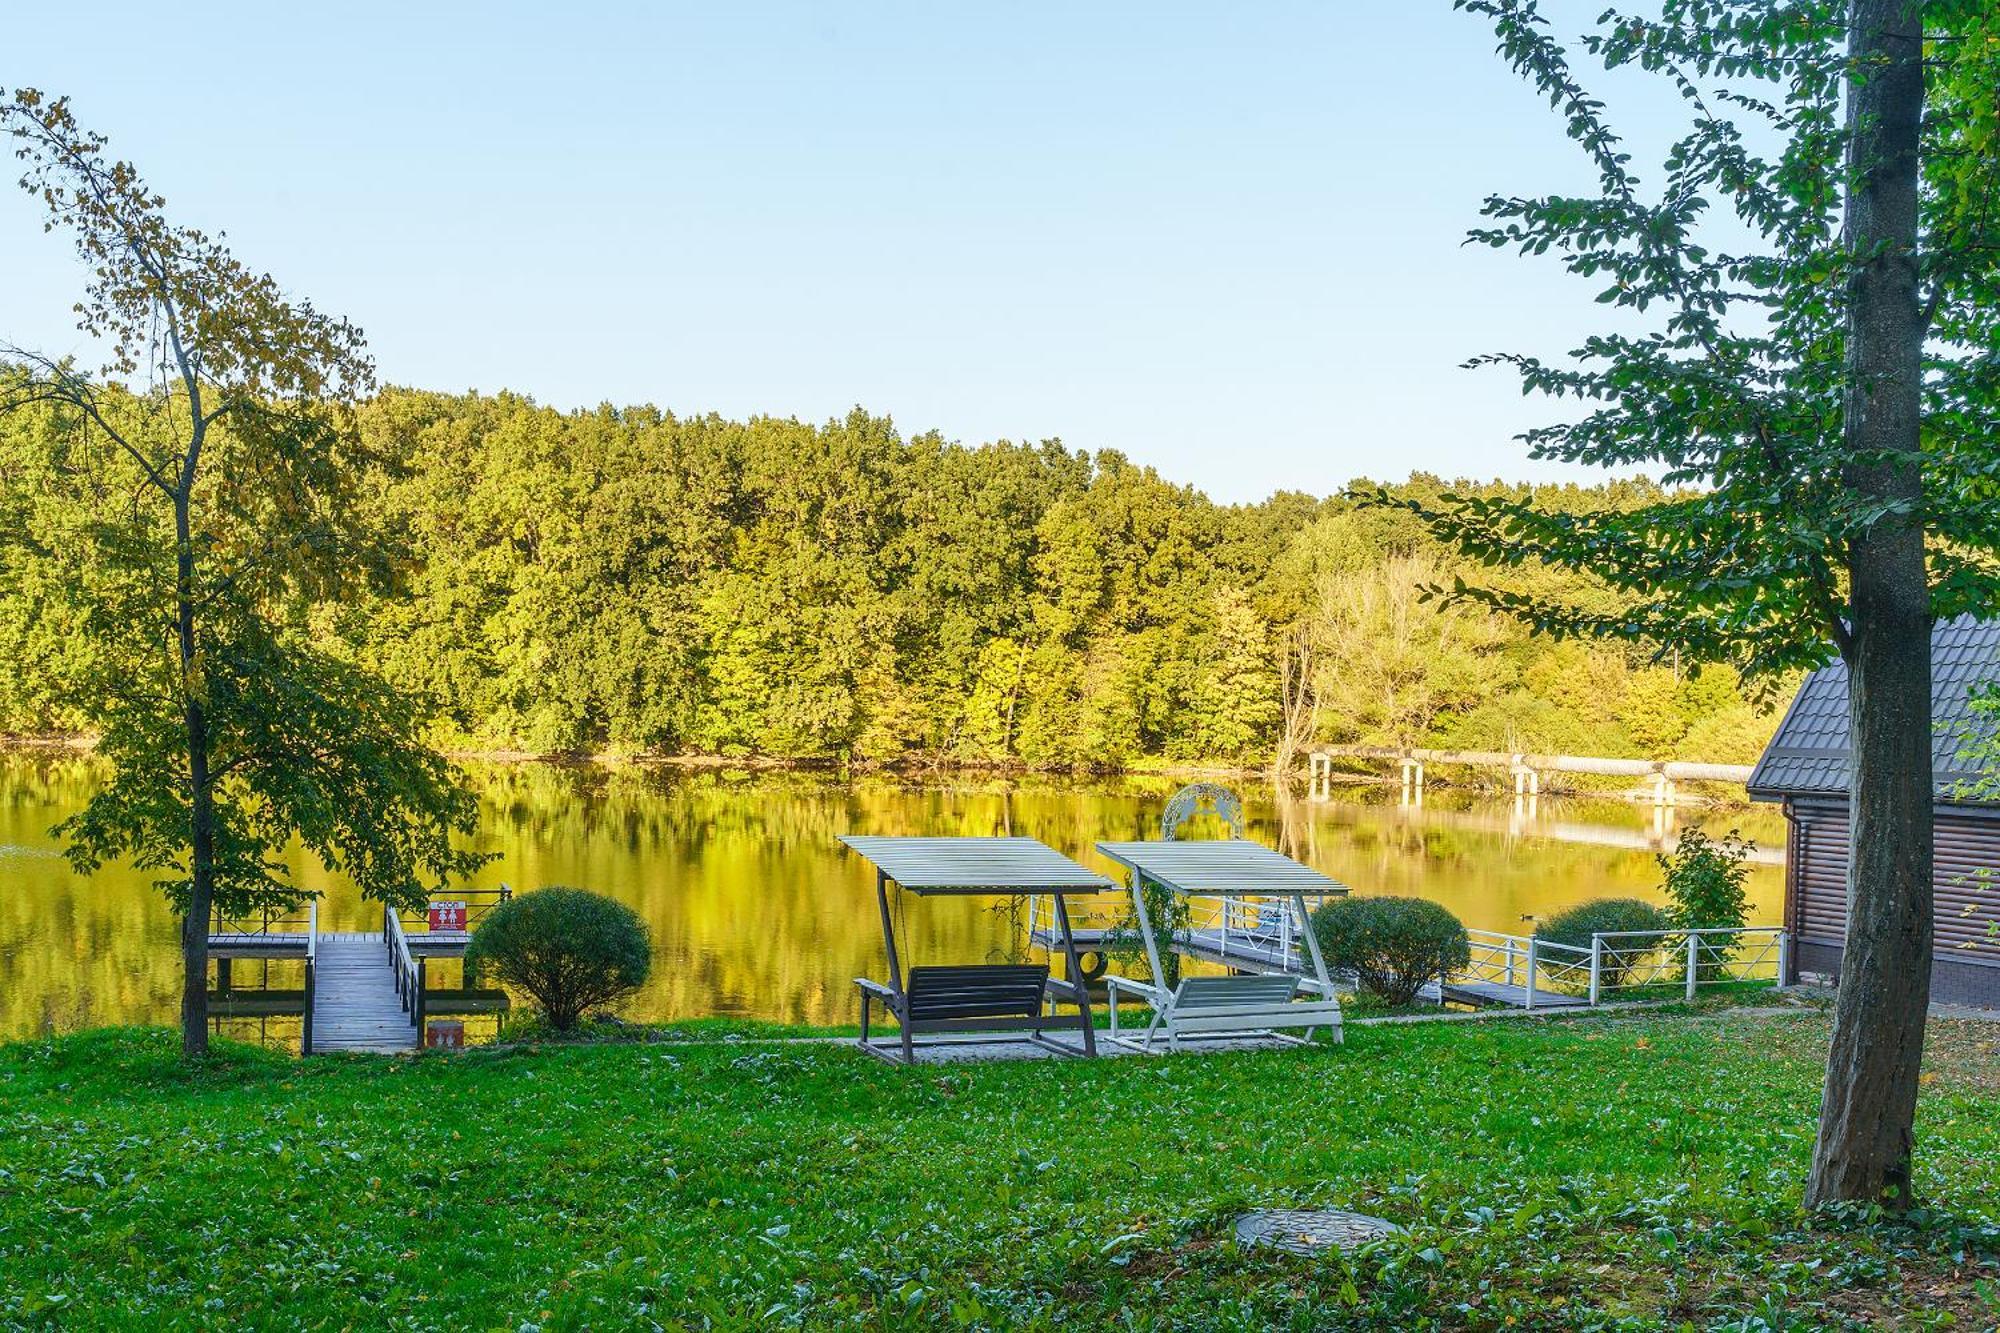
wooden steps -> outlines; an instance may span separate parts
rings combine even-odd
[[[350,1051],[393,1052],[417,1049],[420,1037],[398,995],[382,934],[343,932],[318,936],[313,1009],[313,1048],[315,1052]]]

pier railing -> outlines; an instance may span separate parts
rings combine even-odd
[[[465,904],[466,914],[465,928],[468,932],[476,930],[481,921],[502,903],[511,899],[513,891],[509,885],[501,884],[495,889],[467,889],[434,894],[424,908],[399,914],[406,930],[428,931],[430,918],[429,909],[434,903],[461,902]]]
[[[1481,930],[1467,930],[1471,958],[1467,967],[1450,979],[1501,987],[1518,992],[1520,1006],[1533,1009],[1541,992],[1555,990],[1560,976],[1589,958],[1589,951],[1547,940]]]
[[[1595,933],[1588,949],[1535,937],[1468,929],[1470,964],[1446,978],[1446,985],[1498,987],[1514,1003],[1531,1010],[1554,996],[1581,998],[1593,1006],[1606,1000],[1663,997],[1677,992],[1692,1001],[1702,988],[1749,983],[1781,984],[1785,975],[1788,943],[1785,931],[1776,927],[1717,927]]]
[[[384,939],[399,1000],[413,1027],[422,1030],[424,1019],[424,972],[423,959],[412,954],[407,936],[399,915],[393,906],[384,906]]]
[[[1303,972],[1298,929],[1290,902],[1229,897],[1217,899],[1198,899],[1191,903],[1185,933],[1228,956],[1240,953],[1271,956],[1289,971]]]
[[[1775,927],[1716,927],[1678,930],[1601,932],[1594,935],[1587,981],[1591,1002],[1617,994],[1629,999],[1641,993],[1679,990],[1691,1001],[1702,988],[1755,982],[1782,984],[1786,970],[1788,942],[1785,930]]]
[[[301,1042],[301,1055],[310,1055],[313,1049],[313,1013],[316,985],[317,943],[317,898],[309,901],[303,989],[303,1000]]]
[[[264,937],[269,936],[302,936],[307,935],[316,916],[317,899],[308,899],[305,907],[282,909],[265,908],[253,913],[226,918],[218,911],[211,916],[210,936]]]

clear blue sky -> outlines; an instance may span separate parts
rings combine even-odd
[[[1528,462],[1510,435],[1551,415],[1500,373],[1458,370],[1468,354],[1503,349],[1557,353],[1602,319],[1587,290],[1544,262],[1459,246],[1486,192],[1576,187],[1589,180],[1554,115],[1494,57],[1488,29],[1439,0],[1231,4],[923,4],[857,3],[20,6],[6,18],[0,84],[59,91],[166,195],[175,220],[227,231],[239,257],[366,328],[383,380],[445,390],[513,388],[560,407],[650,401],[678,411],[829,417],[857,404],[965,442],[1059,437],[1074,447],[1115,448],[1228,501],[1428,470],[1542,480],[1566,474]],[[34,200],[0,194],[0,336],[53,353],[84,349],[67,316],[81,277],[65,241],[41,234]]]

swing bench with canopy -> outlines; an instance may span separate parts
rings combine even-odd
[[[1348,887],[1287,856],[1244,837],[1241,801],[1224,787],[1198,782],[1175,794],[1162,816],[1161,841],[1097,842],[1096,850],[1129,870],[1133,909],[1151,980],[1107,977],[1111,1040],[1149,1052],[1162,1033],[1170,1049],[1179,1049],[1182,1037],[1257,1037],[1304,1045],[1319,1027],[1328,1028],[1335,1043],[1342,1039],[1342,1010],[1308,915],[1307,899],[1347,895]],[[1198,958],[1205,956],[1232,967],[1232,975],[1184,977],[1170,987],[1161,959],[1161,943],[1145,901],[1149,883],[1182,900],[1220,901],[1219,927],[1169,930],[1165,947]],[[1126,1036],[1119,1027],[1119,997],[1129,992],[1151,1008],[1151,1018],[1139,1039]],[[1211,841],[1179,841],[1183,827],[1200,815],[1214,815],[1229,827],[1230,838]],[[1282,1034],[1280,1028],[1303,1028],[1302,1038]],[[1300,998],[1301,992],[1317,992],[1318,998]],[[1234,940],[1230,924],[1239,918]]]
[[[1067,897],[1115,890],[1114,882],[1029,837],[903,837],[851,835],[839,840],[874,866],[890,980],[856,979],[861,1001],[860,1048],[893,1063],[914,1063],[920,1038],[932,1034],[940,1041],[989,1040],[992,1033],[1026,1033],[1026,1040],[1063,1055],[1078,1055],[1078,1048],[1049,1039],[1048,1030],[1077,1030],[1083,1056],[1097,1055],[1088,983],[1069,922]],[[1048,964],[978,964],[902,967],[889,900],[889,885],[919,897],[1036,894],[1051,896],[1067,971],[1064,978],[1052,977]],[[877,1003],[896,1021],[900,1032],[895,1042],[870,1039],[871,1010]],[[1075,1017],[1054,1013],[1055,1004],[1074,1004]]]
[[[1259,843],[1240,838],[1205,842],[1098,842],[1097,851],[1130,870],[1134,912],[1150,973],[1150,982],[1109,976],[1111,1039],[1149,1051],[1156,1036],[1164,1035],[1171,1050],[1179,1048],[1182,1037],[1264,1037],[1303,1045],[1317,1028],[1328,1028],[1336,1042],[1341,1039],[1342,1011],[1308,915],[1306,899],[1345,895],[1347,887]],[[1295,914],[1294,925],[1310,959],[1311,977],[1277,967],[1243,971],[1235,975],[1185,977],[1170,987],[1161,960],[1161,943],[1145,901],[1148,883],[1185,899],[1278,899]],[[1140,998],[1152,1009],[1152,1017],[1139,1039],[1127,1038],[1118,1027],[1118,998],[1126,992]],[[1280,1028],[1304,1028],[1301,1039],[1279,1033]],[[1182,940],[1169,938],[1165,946],[1186,951]],[[1299,998],[1302,991],[1317,991],[1317,998]]]

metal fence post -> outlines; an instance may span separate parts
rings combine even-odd
[[[1688,938],[1688,953],[1686,967],[1686,1000],[1693,1001],[1696,997],[1698,978],[1700,936],[1690,931]]]
[[[1776,986],[1783,987],[1791,984],[1789,968],[1789,942],[1788,933],[1781,928],[1777,933],[1777,965]]]
[[[1589,1005],[1598,1006],[1600,999],[1601,973],[1603,953],[1603,936],[1594,932],[1592,939],[1589,987]]]
[[[1524,1009],[1531,1010],[1535,1008],[1536,975],[1537,969],[1537,939],[1530,935],[1527,946],[1526,971],[1526,985]]]

